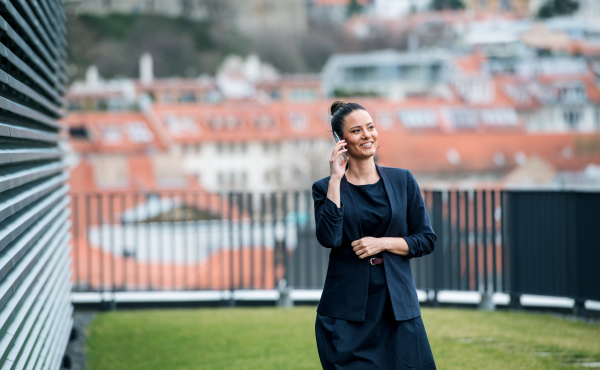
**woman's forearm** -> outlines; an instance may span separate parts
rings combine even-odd
[[[409,254],[410,250],[408,245],[404,238],[400,237],[386,237],[380,239],[384,239],[385,250],[392,253],[403,256]]]

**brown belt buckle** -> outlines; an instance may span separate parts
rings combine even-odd
[[[383,260],[382,258],[371,257],[370,260],[370,265],[375,265],[380,264],[384,261]]]

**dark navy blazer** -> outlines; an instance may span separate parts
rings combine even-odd
[[[351,248],[351,243],[369,235],[367,230],[361,230],[358,213],[345,175],[340,184],[341,205],[340,209],[327,196],[329,177],[319,180],[313,184],[312,192],[314,203],[317,241],[323,246],[331,249],[324,290],[316,312],[320,314],[350,321],[364,322],[368,295],[369,273],[369,258],[359,259]],[[420,315],[420,308],[409,260],[414,257],[420,257],[433,252],[436,236],[432,228],[418,184],[409,170],[396,168],[376,166],[383,183],[391,206],[391,219],[384,237],[403,237],[409,246],[410,254],[403,256],[383,251],[386,281],[395,317],[398,321],[411,319]]]

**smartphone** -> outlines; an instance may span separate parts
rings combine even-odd
[[[340,140],[336,132],[333,132],[336,143],[340,141]],[[346,157],[346,153],[342,153],[341,155],[342,159],[342,162],[347,159]]]

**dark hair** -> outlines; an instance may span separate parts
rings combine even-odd
[[[336,133],[342,141],[343,137],[343,130],[345,118],[353,112],[357,110],[366,110],[363,106],[357,103],[346,103],[342,101],[336,101],[331,105],[329,113],[332,115],[331,122],[332,131]]]

